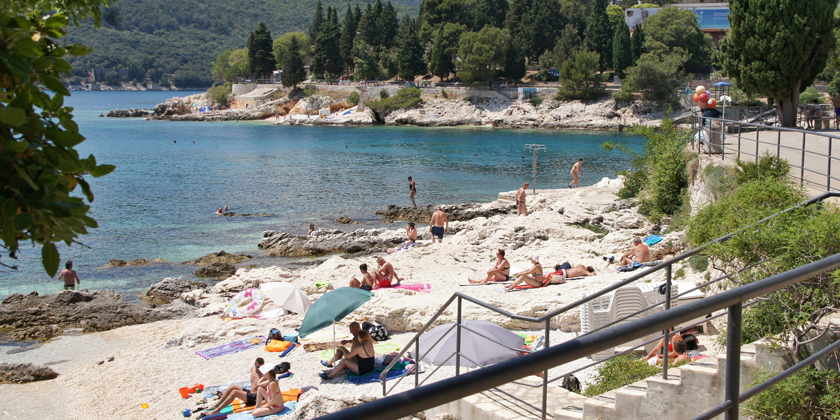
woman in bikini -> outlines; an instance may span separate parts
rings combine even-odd
[[[516,281],[510,285],[506,287],[506,291],[511,291],[524,282],[525,283],[534,287],[541,287],[544,279],[543,269],[539,262],[539,257],[535,255],[529,258],[533,265],[531,268],[517,275]]]
[[[262,417],[279,413],[284,410],[284,401],[274,370],[272,370],[265,374],[268,379],[268,385],[264,388],[259,388],[256,403],[257,408],[253,410],[252,415],[254,417]],[[262,406],[263,402],[265,402],[266,406]]]
[[[333,369],[319,374],[322,379],[332,379],[345,368],[359,375],[364,375],[374,370],[374,361],[375,353],[370,335],[366,330],[362,330],[357,334],[360,344],[352,348],[349,353],[345,353],[342,359]],[[353,356],[358,356],[356,360],[352,360]]]
[[[499,249],[496,255],[498,259],[493,268],[487,271],[487,277],[484,279],[473,280],[468,278],[468,282],[476,284],[486,284],[492,282],[509,280],[510,264],[505,258],[505,250]]]

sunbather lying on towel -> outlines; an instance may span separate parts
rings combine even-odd
[[[557,266],[555,267],[556,271],[550,274],[547,279],[551,278],[555,274],[559,275],[563,278],[571,278],[589,276],[594,276],[596,275],[594,267],[590,266],[585,266],[581,264],[567,269],[562,269]]]
[[[253,406],[257,401],[257,395],[260,383],[263,376],[259,368],[264,364],[264,360],[259,356],[250,370],[250,377],[251,387],[247,390],[241,387],[233,385],[229,387],[222,395],[216,405],[211,408],[208,414],[217,414],[225,407],[233,402],[237,398],[245,402],[247,406]]]

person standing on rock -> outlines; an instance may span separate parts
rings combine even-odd
[[[407,180],[410,182],[410,198],[412,202],[413,207],[416,207],[416,203],[414,198],[416,194],[416,186],[415,182],[410,175]]]
[[[309,236],[313,233],[315,229],[315,225],[314,224],[310,224],[309,226],[309,230],[307,235]]]
[[[529,186],[529,182],[525,182],[521,188],[517,192],[515,196],[516,205],[517,209],[517,216],[524,214],[526,216],[528,216],[528,212],[526,206],[526,191]]]
[[[445,212],[439,207],[438,207],[433,214],[431,218],[429,230],[432,236],[433,243],[435,242],[435,238],[437,235],[438,242],[442,243],[442,239],[445,233],[448,233],[448,218]]]
[[[579,161],[574,164],[572,170],[571,169],[571,174],[574,180],[567,185],[570,189],[573,183],[577,189],[579,180],[578,173],[581,177],[583,174],[581,168],[581,166],[584,160],[581,158]]]
[[[75,290],[75,284],[80,285],[80,280],[78,275],[76,271],[72,269],[73,265],[73,261],[67,261],[65,265],[65,269],[60,272],[58,278],[64,280],[64,290]]]

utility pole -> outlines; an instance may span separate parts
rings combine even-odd
[[[537,151],[546,151],[546,146],[542,144],[526,144],[523,149],[527,150],[532,151],[533,155],[533,164],[532,168],[533,182],[533,191],[535,194],[536,188],[537,161]]]

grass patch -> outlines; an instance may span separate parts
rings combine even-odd
[[[600,235],[604,235],[605,236],[608,232],[600,226],[598,225],[594,225],[588,222],[586,222],[581,224],[567,223],[568,226],[577,226],[591,231],[596,233]]]
[[[548,236],[542,235],[540,236],[539,236],[536,238],[543,241],[547,241],[549,238]]]
[[[684,267],[680,267],[674,274],[674,280],[682,278],[686,276],[685,269]]]
[[[367,103],[366,105],[375,112],[379,113],[386,112],[386,113],[397,109],[407,109],[415,106],[419,104],[421,100],[420,98],[421,90],[417,88],[403,88],[397,92],[394,96],[380,99],[380,100]]]
[[[590,397],[600,395],[606,392],[625,386],[654,375],[661,371],[661,367],[651,366],[644,360],[632,354],[620,356],[599,365],[597,369],[598,374],[592,383],[587,382],[583,395]]]

